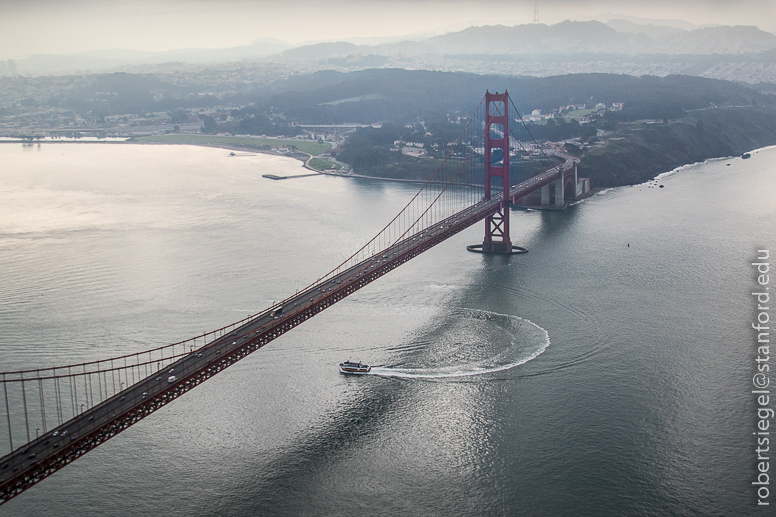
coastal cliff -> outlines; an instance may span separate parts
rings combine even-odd
[[[666,123],[636,126],[619,131],[606,141],[605,145],[582,153],[579,168],[579,176],[590,177],[592,187],[601,188],[637,184],[651,179],[659,174],[683,165],[721,157],[736,156],[753,149],[776,144],[776,108],[733,107],[689,111],[686,118]]]

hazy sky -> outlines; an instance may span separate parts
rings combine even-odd
[[[294,43],[313,40],[338,40],[355,37],[402,35],[428,31],[446,27],[457,30],[469,25],[501,24],[512,25],[532,22],[534,9],[534,0],[488,0],[484,1],[456,0],[422,0],[404,1],[382,0],[105,0],[0,0],[0,59],[20,58],[39,53],[60,53],[119,48],[156,51],[192,47],[207,48],[245,45],[257,38],[275,38]],[[539,0],[540,22],[552,24],[567,19],[584,19],[610,12],[642,17],[667,19],[680,18],[695,24],[755,25],[768,32],[776,32],[776,0]]]

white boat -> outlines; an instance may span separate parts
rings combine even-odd
[[[353,374],[363,374],[367,373],[371,370],[371,366],[357,362],[346,361],[339,364],[340,373]]]

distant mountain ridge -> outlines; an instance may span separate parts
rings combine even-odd
[[[341,57],[358,52],[361,47],[347,42],[325,42],[309,45],[307,45],[286,50],[282,53],[283,57],[291,59],[317,59]]]
[[[75,72],[115,70],[126,66],[192,63],[199,64],[212,64],[261,59],[277,54],[293,46],[278,40],[255,40],[249,45],[217,49],[177,49],[161,52],[138,51],[125,49],[114,49],[65,54],[40,54],[16,61],[19,71],[24,75],[51,75],[70,74]]]
[[[738,54],[748,52],[759,52],[776,48],[776,35],[765,32],[754,26],[721,26],[696,29],[685,33],[678,33],[656,48],[663,48],[669,46],[673,53],[700,54]]]
[[[511,27],[501,26],[472,27],[461,31],[431,38],[423,43],[423,51],[440,53],[475,54],[489,53],[498,54],[532,52],[546,53],[563,52],[599,52],[637,54],[645,53],[688,54],[737,54],[747,52],[759,52],[776,47],[776,35],[761,30],[753,26],[730,26],[708,27],[688,31],[676,28],[654,25],[640,25],[624,20],[614,20],[607,24],[597,21],[580,22],[566,21],[554,25],[534,24],[519,25]],[[414,51],[422,50],[415,46]]]
[[[776,47],[776,36],[753,26],[726,26],[704,27],[687,30],[683,28],[653,24],[640,24],[624,19],[613,19],[605,23],[598,21],[565,21],[552,25],[539,24],[476,26],[419,41],[407,41],[376,45],[357,45],[347,42],[327,42],[301,46],[284,50],[279,57],[283,59],[302,60],[320,60],[367,54],[385,56],[483,55],[596,53],[636,55],[641,54],[673,54],[724,55],[762,52]]]
[[[634,34],[643,33],[652,39],[668,37],[674,37],[677,33],[686,32],[686,30],[679,28],[654,24],[638,24],[628,20],[616,18],[605,22],[608,26],[620,32]]]
[[[638,42],[633,41],[645,36],[621,33],[603,23],[596,21],[585,22],[565,21],[555,25],[533,24],[519,25],[510,27],[498,25],[494,26],[471,27],[462,31],[432,38],[425,42],[426,51],[463,54],[540,52],[595,51],[608,52],[625,50]]]
[[[645,18],[609,12],[590,19],[608,23],[612,20],[624,20],[637,25],[651,25],[669,28],[688,30],[692,30],[704,27],[713,27],[717,24],[697,25],[681,19],[667,19]]]
[[[360,66],[386,66],[433,69],[440,69],[439,64],[450,56],[511,56],[534,55],[536,60],[552,59],[552,56],[589,54],[602,56],[603,61],[614,55],[631,56],[668,55],[737,55],[761,53],[776,48],[776,36],[753,26],[720,26],[685,29],[675,20],[669,20],[672,26],[653,23],[638,23],[635,18],[614,18],[607,21],[565,21],[552,25],[539,24],[475,26],[422,40],[412,40],[374,45],[358,45],[347,41],[327,42],[295,46],[277,40],[257,39],[250,45],[219,49],[180,49],[157,53],[126,50],[99,51],[65,55],[40,55],[16,61],[15,69],[23,75],[42,75],[124,70],[126,66],[170,64],[174,67],[181,64],[208,65],[220,63],[259,62],[285,63],[295,67],[318,66],[338,66],[342,69],[356,69]],[[364,60],[363,56],[370,56],[371,60]],[[419,63],[408,63],[408,59]]]

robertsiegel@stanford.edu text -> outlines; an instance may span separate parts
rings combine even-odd
[[[752,324],[756,337],[756,353],[755,360],[756,372],[752,379],[757,410],[756,429],[754,433],[756,441],[756,456],[757,478],[751,484],[756,488],[757,506],[769,506],[770,484],[770,446],[770,423],[774,416],[774,410],[770,405],[770,393],[769,386],[770,382],[769,347],[770,321],[770,275],[769,250],[757,250],[757,261],[752,263],[757,272],[757,292],[752,293],[756,305],[755,320]]]

